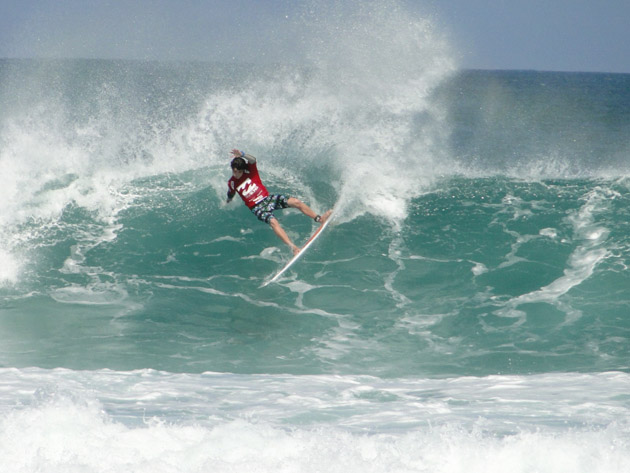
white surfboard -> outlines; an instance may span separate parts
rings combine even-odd
[[[295,256],[290,260],[287,263],[283,268],[270,279],[262,284],[260,287],[264,287],[271,283],[275,282],[297,261],[314,242],[321,234],[330,222],[332,218],[333,213],[331,213],[328,218],[324,223],[320,225],[305,244]]]

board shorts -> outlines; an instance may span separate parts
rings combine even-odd
[[[251,212],[260,220],[268,224],[273,216],[274,218],[273,212],[277,209],[285,209],[289,207],[288,200],[290,198],[279,194],[274,194],[268,196],[251,209]]]

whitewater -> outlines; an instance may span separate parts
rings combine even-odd
[[[303,62],[280,64],[127,61],[95,59],[0,59],[0,472],[206,472],[251,471],[620,473],[630,471],[630,276],[630,76],[625,74],[460,70],[450,43],[434,22],[388,2],[307,18],[309,29],[295,23]],[[291,258],[291,252],[238,201],[225,205],[231,149],[236,147],[256,156],[267,189],[298,197],[320,213],[335,206],[335,218],[308,253],[277,282],[259,287]],[[275,214],[295,242],[304,242],[317,225],[289,208]]]

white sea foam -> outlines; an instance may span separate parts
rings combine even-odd
[[[482,433],[482,427],[471,432],[452,427],[434,428],[403,434],[360,435],[329,429],[314,431],[297,428],[289,430],[258,423],[236,421],[210,428],[166,425],[151,422],[144,428],[129,428],[102,418],[98,412],[77,408],[50,407],[36,412],[23,411],[3,421],[0,468],[15,473],[28,473],[45,470],[64,473],[78,471],[87,473],[117,471],[152,472],[288,472],[378,472],[391,471],[449,473],[527,472],[554,473],[625,473],[630,467],[627,440],[619,440],[617,429],[613,428],[599,432],[582,431],[563,435],[539,432],[522,433],[508,438],[498,438]]]
[[[539,235],[554,239],[557,237],[557,230],[553,228],[544,228],[539,231]]]
[[[0,286],[14,283],[18,280],[19,276],[20,268],[20,264],[15,256],[1,249],[0,250]]]
[[[91,284],[88,286],[82,286],[74,285],[56,289],[49,294],[56,301],[62,303],[94,305],[116,305],[122,303],[128,296],[127,291],[119,285],[108,283],[102,283],[98,284]]]
[[[566,323],[572,322],[581,316],[580,311],[563,302],[561,298],[573,288],[581,284],[592,276],[597,266],[609,256],[610,252],[604,245],[609,234],[609,229],[597,223],[597,215],[607,209],[612,199],[618,197],[618,193],[607,188],[603,188],[598,186],[587,193],[583,198],[584,203],[581,207],[567,216],[566,220],[572,225],[576,239],[579,243],[567,259],[567,266],[562,275],[550,283],[534,291],[510,299],[503,308],[496,312],[499,315],[519,318],[523,323],[525,314],[517,308],[522,304],[541,302],[555,305],[567,314]],[[501,265],[513,264],[515,246],[533,237],[528,236],[524,237],[519,236],[512,250],[510,259]],[[539,232],[540,235],[555,238],[557,232],[553,229],[544,229]]]
[[[482,263],[475,263],[471,270],[475,276],[479,276],[480,275],[488,272],[488,268]]]
[[[317,471],[504,472],[579,472],[624,473],[630,466],[630,436],[627,397],[630,379],[624,373],[578,374],[552,374],[533,376],[493,376],[485,378],[413,379],[384,380],[367,376],[236,375],[212,373],[199,375],[141,371],[134,372],[0,369],[0,470],[27,473],[44,469],[63,472],[150,471],[176,472],[219,471]]]

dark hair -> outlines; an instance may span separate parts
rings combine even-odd
[[[247,168],[247,164],[246,162],[243,158],[239,157],[235,157],[231,162],[231,168],[233,169],[242,170],[246,170]]]

